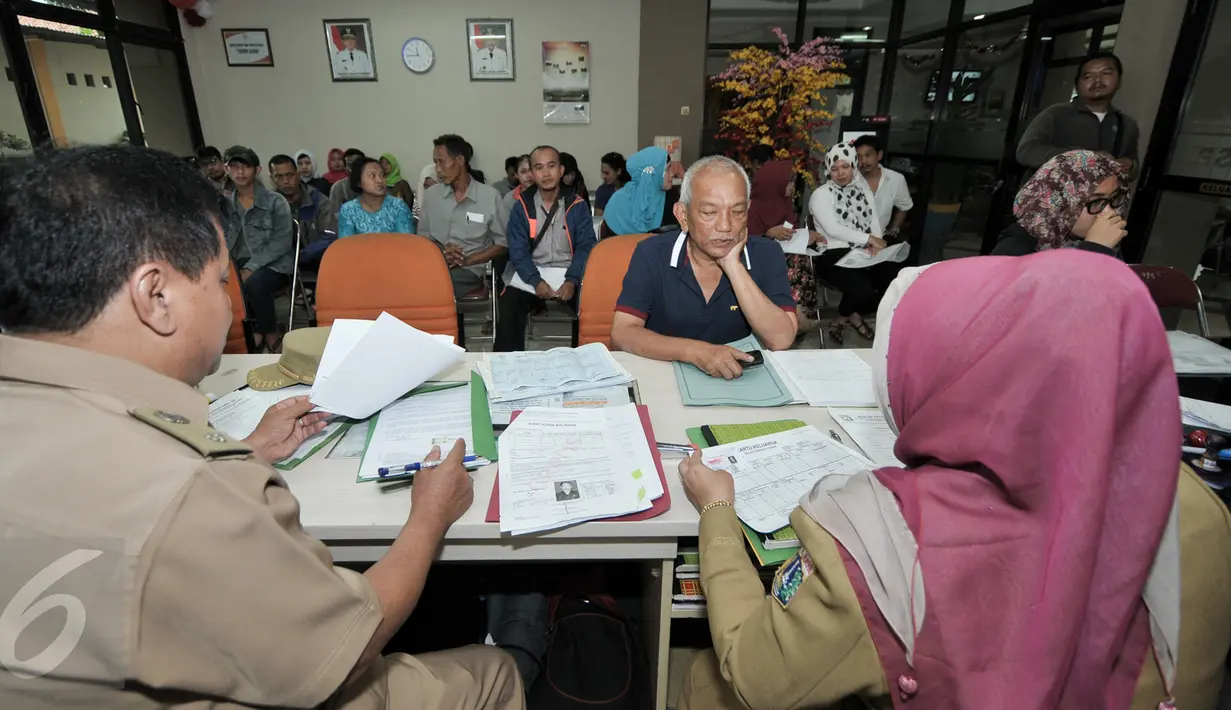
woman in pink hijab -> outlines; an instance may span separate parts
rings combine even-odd
[[[881,303],[872,365],[881,408],[898,437],[894,454],[904,465],[821,479],[790,517],[803,546],[779,571],[767,597],[742,544],[730,474],[706,468],[696,455],[680,466],[686,493],[702,512],[700,527],[701,571],[714,647],[693,664],[679,708],[804,708],[854,702],[856,707],[1031,710],[1212,709],[1216,704],[1231,634],[1231,514],[1180,460],[1181,431],[1176,379],[1163,326],[1144,284],[1120,262],[1077,250],[1055,250],[1021,258],[975,257],[902,272]]]

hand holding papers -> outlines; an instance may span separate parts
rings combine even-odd
[[[874,468],[874,464],[856,452],[836,442],[813,427],[809,426],[734,443],[702,449],[702,462],[710,468],[730,471],[735,483],[735,509],[739,519],[758,532],[767,534],[788,526],[789,515],[820,478],[832,475],[852,475],[862,470]]]
[[[836,262],[837,266],[845,268],[866,268],[881,263],[888,262],[899,263],[905,261],[910,252],[910,245],[906,241],[886,247],[873,255],[863,248],[853,248],[845,255]]]
[[[813,247],[809,244],[811,236],[810,230],[806,229],[795,229],[790,239],[777,242],[786,254],[818,256],[826,250],[827,246],[825,243],[819,243]],[[791,229],[791,224],[787,223],[783,225]]]
[[[242,440],[252,435],[271,406],[288,399],[309,394],[309,387],[302,385],[295,385],[290,387],[264,392],[246,388],[231,392],[211,403],[209,410],[209,421],[215,428],[234,439]],[[290,455],[276,464],[279,469],[291,468],[314,453],[333,438],[345,424],[341,422],[331,422],[324,430],[307,439]]]
[[[871,367],[857,355],[847,350],[792,350],[766,353],[768,360],[783,377],[791,381],[794,387],[810,406],[868,407],[877,406],[873,390]]]
[[[558,291],[562,286],[565,280],[567,269],[563,267],[546,267],[538,266],[539,276],[544,280],[553,291]],[[509,286],[528,293],[535,294],[536,292],[535,288],[529,285],[518,275],[514,272],[514,276],[508,284]]]
[[[312,402],[326,411],[356,419],[365,419],[457,361],[465,351],[450,342],[447,336],[436,336],[417,330],[387,313],[382,313],[376,321],[342,320],[335,321],[320,362],[312,389]]]

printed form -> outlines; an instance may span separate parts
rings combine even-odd
[[[219,431],[236,440],[244,440],[254,431],[269,407],[290,398],[308,395],[311,389],[304,385],[295,385],[278,390],[262,392],[247,388],[230,392],[211,403],[209,409],[209,422]],[[336,421],[328,424],[326,429],[304,441],[285,461],[292,461],[307,457],[313,450],[337,431],[345,422]]]
[[[892,466],[899,467],[904,465],[895,457],[894,452],[897,436],[890,427],[880,409],[850,408],[831,408],[827,410],[830,416],[855,442],[867,457],[879,466]]]
[[[422,461],[434,445],[440,445],[443,456],[447,455],[455,440],[461,438],[466,442],[466,455],[474,455],[469,386],[416,395],[399,401],[381,410],[359,469],[359,481],[379,480],[378,468],[401,466]],[[474,466],[487,464],[485,459]]]
[[[811,426],[807,426],[730,444],[702,449],[702,459],[707,467],[730,471],[735,483],[735,511],[741,520],[759,533],[769,534],[790,524],[789,515],[819,479],[833,475],[849,475],[876,467],[871,461]]]

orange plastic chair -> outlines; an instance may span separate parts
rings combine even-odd
[[[242,280],[239,270],[232,260],[230,276],[226,285],[226,290],[231,302],[232,320],[224,352],[228,354],[246,354],[252,351],[252,338],[250,324],[247,318],[246,307],[242,291]]]
[[[651,234],[636,234],[609,237],[598,242],[590,253],[583,279],[580,297],[578,321],[578,345],[600,342],[611,348],[611,333],[616,304],[622,289],[623,283],[635,246]]]
[[[394,234],[368,234],[340,238],[327,249],[319,270],[316,297],[317,320],[320,326],[331,325],[335,319],[376,319],[383,310],[424,332],[452,336],[456,341],[459,335],[458,316],[451,279],[441,251],[432,240],[416,235]]]

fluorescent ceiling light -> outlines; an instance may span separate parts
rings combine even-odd
[[[974,20],[979,21],[977,20],[982,20],[987,16],[984,14],[980,14],[973,17]]]
[[[872,31],[874,27],[870,26],[866,26],[862,29],[865,31]]]

